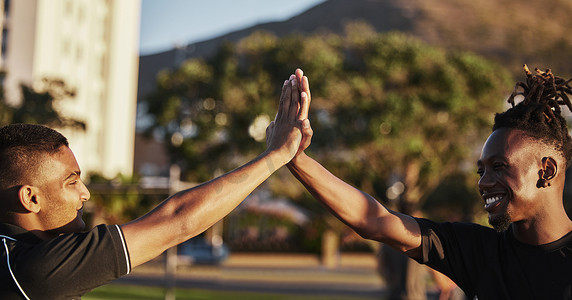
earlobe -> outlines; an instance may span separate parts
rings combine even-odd
[[[28,185],[24,185],[19,188],[18,194],[19,200],[23,207],[30,212],[34,213],[38,213],[40,210],[40,204],[38,192],[38,189],[32,186]]]
[[[551,157],[543,157],[542,160],[542,168],[539,172],[539,178],[537,182],[537,187],[539,188],[543,188],[547,187],[551,185],[551,182],[555,177],[557,173],[557,162]]]

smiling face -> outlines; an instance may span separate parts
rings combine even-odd
[[[541,215],[542,205],[541,189],[537,186],[539,179],[539,172],[542,168],[542,159],[549,147],[532,139],[521,130],[502,128],[494,131],[489,137],[484,145],[478,165],[478,172],[481,177],[478,184],[480,194],[485,202],[485,209],[489,215],[489,223],[498,231],[505,231],[511,223],[532,220]]]
[[[39,195],[41,203],[41,209],[37,215],[40,220],[44,231],[57,235],[63,233],[78,232],[84,228],[85,224],[82,218],[84,202],[89,199],[90,194],[80,177],[81,172],[77,162],[71,150],[67,147],[63,146],[56,154],[46,154],[46,158],[41,164],[36,178],[39,178]]]

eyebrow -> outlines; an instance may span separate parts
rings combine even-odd
[[[64,180],[65,181],[66,181],[75,176],[80,177],[81,173],[81,171],[73,171],[72,173],[67,176]]]
[[[485,160],[489,160],[500,159],[506,161],[508,161],[506,157],[502,155],[501,155],[496,154],[484,159]],[[483,159],[479,159],[477,162],[477,164],[484,164]]]

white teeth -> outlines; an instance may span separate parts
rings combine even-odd
[[[487,205],[491,204],[498,201],[502,199],[502,197],[498,196],[494,196],[496,197],[493,197],[485,199]]]

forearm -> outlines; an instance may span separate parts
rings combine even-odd
[[[221,219],[233,209],[249,194],[275,171],[289,161],[296,153],[300,146],[302,136],[301,129],[309,110],[309,100],[298,92],[297,80],[293,77],[283,83],[278,110],[275,120],[271,122],[267,129],[267,151],[243,166],[203,184],[188,190],[177,193],[166,200],[153,210],[144,216],[122,227],[132,262],[134,266],[145,262],[160,254],[165,250],[182,242],[202,232]]]
[[[202,232],[224,217],[246,198],[250,193],[270,176],[278,168],[285,164],[271,154],[264,153],[245,165],[214,179],[187,190],[176,193],[165,202],[157,211],[152,211],[159,216],[170,216],[181,225],[181,236],[183,241]]]
[[[285,159],[276,152],[265,152],[247,164],[212,180],[190,189],[179,192],[171,196],[150,212],[134,221],[122,226],[130,251],[137,251],[137,254],[131,255],[133,265],[137,265],[153,258],[167,249],[203,232],[230,212],[258,186],[264,181],[277,169],[286,163]],[[139,234],[146,234],[148,239],[135,238]]]
[[[316,199],[322,203],[335,215],[346,224],[363,237],[387,243],[405,252],[420,245],[419,228],[415,220],[408,216],[389,210],[368,194],[357,189],[338,178],[313,159],[302,153],[287,165],[292,174],[301,182]]]
[[[292,162],[287,165],[292,174],[297,178],[316,199],[322,203],[335,215],[345,223],[360,234],[369,236],[368,231],[374,224],[371,224],[379,217],[389,213],[387,209],[366,193],[357,189],[338,178],[313,159],[302,153]]]

